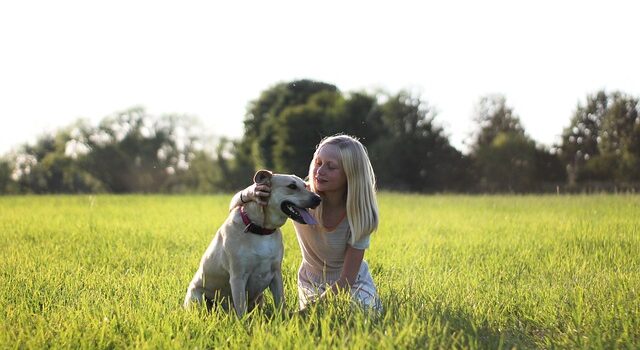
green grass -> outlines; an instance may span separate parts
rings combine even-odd
[[[241,320],[222,312],[183,311],[181,304],[187,286],[208,243],[226,215],[229,196],[90,196],[0,197],[0,348],[248,348],[422,348],[640,348],[640,196],[422,196],[384,193],[380,195],[381,224],[366,255],[386,310],[379,318],[355,311],[342,301],[316,308],[308,317],[281,317],[270,304]],[[290,222],[284,227],[285,255],[283,267],[288,312],[297,307],[296,274],[301,255]]]

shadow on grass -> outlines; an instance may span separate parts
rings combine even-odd
[[[384,303],[384,311],[380,313],[363,310],[343,298],[313,305],[304,313],[298,313],[289,308],[283,313],[268,302],[239,319],[233,314],[219,307],[209,310],[202,308],[201,312],[208,313],[212,319],[221,318],[227,327],[243,329],[244,336],[251,337],[255,334],[262,334],[266,326],[273,331],[282,332],[282,336],[287,337],[288,331],[295,330],[295,334],[318,346],[344,347],[349,345],[349,339],[367,339],[364,348],[374,349],[380,347],[403,348],[435,348],[529,349],[538,348],[542,345],[541,336],[536,330],[540,329],[537,325],[521,322],[516,325],[506,325],[499,328],[478,317],[450,307],[440,307],[433,302],[417,303],[414,295],[410,300],[401,293],[389,297]],[[287,338],[289,342],[296,340]]]
[[[461,331],[467,336],[468,345],[476,341],[479,348],[496,349],[510,349],[515,347],[519,349],[531,349],[540,347],[534,341],[531,336],[527,334],[520,329],[511,328],[507,326],[503,329],[497,329],[491,326],[485,321],[480,324],[475,323],[470,316],[460,311],[447,309],[435,311],[435,316],[439,318],[445,323],[452,334]]]
[[[429,347],[433,346],[451,348],[511,349],[512,348],[525,349],[540,348],[543,335],[540,326],[529,322],[517,320],[517,324],[506,324],[502,326],[491,324],[480,317],[471,315],[460,309],[440,305],[434,300],[417,303],[415,294],[411,296],[400,293],[388,297],[384,304],[385,308],[384,315],[377,320],[382,328],[389,328],[390,324],[404,324],[415,331],[411,345],[417,347]]]

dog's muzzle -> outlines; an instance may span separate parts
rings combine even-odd
[[[302,208],[295,205],[289,201],[284,201],[281,205],[281,210],[290,218],[302,224],[316,225],[318,223],[313,216],[308,212],[306,208]],[[318,205],[319,201],[317,203],[314,207]]]

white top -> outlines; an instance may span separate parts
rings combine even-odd
[[[341,272],[344,264],[344,256],[351,237],[351,232],[348,221],[345,217],[336,227],[333,231],[327,231],[319,225],[308,225],[300,224],[294,221],[295,230],[302,254],[302,264],[306,267],[317,273],[328,273],[332,274]],[[370,235],[367,235],[352,245],[353,248],[360,249],[365,249],[369,247],[370,239]]]

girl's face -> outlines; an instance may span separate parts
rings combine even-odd
[[[339,150],[336,146],[329,144],[325,144],[317,151],[313,160],[312,172],[313,174],[313,180],[316,191],[321,192],[342,191],[346,191],[347,185],[347,180],[346,175],[342,166]]]

